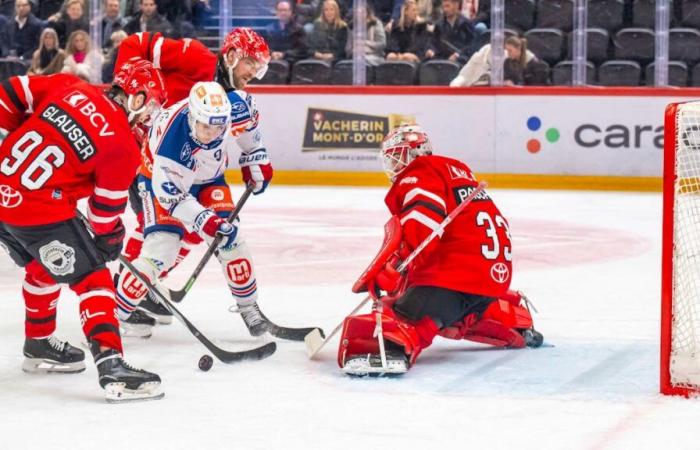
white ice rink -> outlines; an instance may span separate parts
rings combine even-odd
[[[513,287],[524,291],[539,310],[534,322],[552,348],[499,351],[475,344],[437,339],[405,377],[392,379],[350,379],[340,373],[336,364],[337,339],[323,350],[319,361],[308,361],[302,343],[278,341],[278,352],[266,360],[227,366],[217,362],[209,373],[198,371],[197,360],[207,351],[178,323],[158,327],[150,340],[126,340],[125,348],[128,361],[161,374],[166,395],[162,401],[117,405],[105,404],[92,361],[82,375],[32,376],[21,372],[24,310],[20,292],[22,275],[18,269],[2,269],[0,279],[0,449],[306,449],[514,449],[700,449],[700,402],[658,395],[659,349],[661,194],[641,194],[489,190],[510,223],[514,241],[515,267]],[[384,189],[273,187],[262,196],[252,197],[244,208],[242,228],[255,257],[262,310],[276,323],[291,326],[319,325],[329,332],[363,298],[349,291],[353,282],[378,249],[387,215],[383,202]],[[231,300],[217,265],[211,264],[181,306],[182,311],[209,336],[226,348],[242,348],[253,344],[240,318],[227,312]],[[77,345],[81,335],[75,296],[66,289],[60,300],[57,335]],[[178,288],[199,258],[201,247],[174,275],[169,284]]]

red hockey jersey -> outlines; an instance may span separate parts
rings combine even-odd
[[[77,200],[89,196],[88,216],[97,234],[111,231],[127,205],[128,189],[139,164],[139,150],[124,112],[99,88],[84,82],[72,75],[59,74],[50,76],[14,77],[0,84],[0,126],[11,132],[0,147],[0,222],[18,226],[28,226],[54,223],[74,217]]]
[[[217,56],[199,41],[188,38],[177,40],[162,37],[160,33],[139,32],[130,36],[121,43],[115,67],[115,71],[128,60],[133,57],[138,57],[152,62],[155,68],[160,69],[164,79],[168,96],[165,108],[187,97],[192,86],[199,81],[214,81],[217,60]]]
[[[414,261],[408,271],[408,285],[434,286],[491,297],[501,297],[509,287],[512,275],[512,250],[508,222],[485,191],[475,197],[471,202],[443,231],[439,239],[435,239]],[[402,227],[403,240],[411,250],[418,246],[478,185],[477,181],[469,167],[460,161],[445,157],[432,155],[418,157],[398,175],[386,197],[385,201],[392,214],[399,216]]]

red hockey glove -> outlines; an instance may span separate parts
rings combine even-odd
[[[211,238],[215,238],[217,235],[221,235],[222,237],[218,247],[222,249],[226,249],[233,245],[235,241],[237,233],[237,226],[228,222],[221,218],[211,211],[207,211],[203,214],[208,214],[209,217],[205,219],[204,224],[201,229],[204,234]]]
[[[122,219],[118,219],[116,224],[112,231],[103,234],[95,235],[93,239],[98,252],[106,262],[116,260],[119,256],[122,249],[125,236],[125,229],[121,220]]]
[[[389,260],[375,278],[376,285],[382,290],[388,293],[395,292],[400,286],[403,276],[395,267],[398,266],[398,256],[394,255]]]
[[[256,195],[264,192],[270,181],[273,175],[273,170],[269,159],[265,149],[259,149],[249,153],[243,153],[239,159],[239,164],[241,168],[243,180],[246,185],[253,187],[253,194]]]

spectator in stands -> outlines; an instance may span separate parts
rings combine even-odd
[[[190,38],[194,37],[194,27],[191,22],[192,18],[192,6],[189,0],[156,0],[157,8],[158,12],[165,17],[168,22],[172,25],[171,37],[176,38]]]
[[[75,31],[80,30],[89,32],[89,21],[85,11],[84,5],[82,0],[68,0],[65,4],[65,11],[49,19],[48,26],[55,29],[59,37],[59,42],[61,47],[65,47],[69,36]]]
[[[535,81],[527,84],[543,84],[540,74],[541,61],[528,49],[526,39],[511,36],[506,39],[505,45],[506,59],[504,63],[504,85],[524,84],[526,80]],[[485,44],[478,52],[474,53],[465,66],[461,69],[456,78],[451,81],[450,86],[457,87],[490,85],[491,63],[491,44]]]
[[[29,61],[32,57],[33,53],[39,46],[41,32],[43,27],[41,21],[31,13],[31,6],[29,0],[15,0],[15,17],[8,26],[9,56],[15,56]]]
[[[387,60],[392,61],[397,60],[418,63],[434,56],[434,51],[432,47],[432,34],[428,31],[426,23],[419,21],[417,16],[418,10],[416,0],[406,0],[402,6],[400,17],[392,26],[387,45]]]
[[[40,43],[39,47],[33,54],[31,65],[28,71],[28,75],[48,75],[61,72],[63,67],[64,61],[66,54],[59,46],[59,41],[58,36],[55,30],[51,28],[45,28],[42,32],[40,38]]]
[[[380,64],[385,61],[384,57],[386,45],[386,35],[383,24],[375,15],[372,7],[368,5],[366,17],[367,18],[366,37],[364,49],[365,55],[365,60],[367,65],[375,66]],[[351,35],[348,41],[348,57],[351,57],[354,43]]]
[[[334,0],[324,0],[322,4],[322,10],[320,15],[314,22],[312,31],[308,37],[309,52],[312,57],[323,61],[332,62],[346,57],[345,50],[348,37],[348,27],[345,21],[341,18],[338,3]]]
[[[441,8],[443,17],[435,24],[434,37],[435,57],[439,59],[447,59],[454,62],[459,62],[463,64],[468,61],[473,52],[473,44],[475,40],[476,34],[473,24],[460,13],[461,9],[461,0],[442,0]]]
[[[297,23],[294,19],[294,3],[290,0],[279,0],[276,2],[275,13],[278,20],[269,25],[266,29],[264,33],[271,51],[271,60],[286,60],[291,66],[297,61],[307,57],[308,52],[306,47],[305,36],[302,26]]]
[[[110,84],[113,80],[113,74],[118,54],[118,49],[121,44],[128,36],[125,31],[119,30],[112,33],[110,37],[110,48],[105,58],[105,62],[102,67],[102,83]]]
[[[476,20],[481,18],[483,13],[479,10],[481,1],[477,0],[463,0],[461,11],[462,16],[463,16],[473,24],[477,35],[485,32],[488,28],[485,22],[481,20]]]
[[[111,37],[114,32],[121,30],[125,27],[128,21],[120,13],[120,0],[104,0],[103,5],[104,14],[102,18],[102,33],[101,46],[103,50],[107,50],[111,47],[112,43]]]
[[[76,30],[69,36],[66,48],[66,56],[63,67],[62,72],[74,74],[85,80],[93,83],[97,83],[101,82],[101,67],[103,62],[103,58],[100,51],[90,49],[89,35],[84,30]]]
[[[139,32],[159,32],[169,37],[171,36],[173,31],[172,26],[166,18],[158,13],[158,9],[155,0],[140,0],[140,11],[135,15],[131,19],[127,24],[124,29],[128,34],[133,34]]]
[[[9,46],[10,42],[8,36],[9,31],[8,30],[11,24],[11,23],[7,16],[0,14],[0,57],[6,57],[9,52]]]
[[[212,10],[209,0],[194,0],[192,3],[192,23],[196,31],[197,30],[201,30],[205,27],[206,22],[212,14]]]

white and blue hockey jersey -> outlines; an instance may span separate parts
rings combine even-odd
[[[222,180],[226,169],[232,166],[239,147],[243,157],[254,153],[265,152],[260,131],[258,127],[258,113],[252,97],[244,91],[232,91],[227,94],[232,106],[230,130],[220,138],[206,145],[202,145],[192,138],[192,133],[188,121],[188,105],[187,98],[162,111],[155,119],[149,134],[148,145],[144,147],[143,158],[140,175],[149,179],[148,187],[161,206],[169,211],[170,215],[191,227],[195,220],[206,208],[199,203],[193,192],[198,192],[203,186]]]

